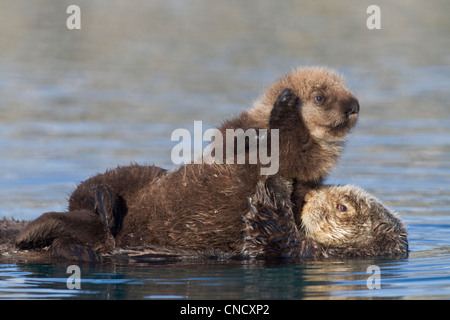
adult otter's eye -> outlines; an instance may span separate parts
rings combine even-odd
[[[337,204],[336,209],[340,212],[345,212],[347,211],[347,207],[346,206],[341,204]]]

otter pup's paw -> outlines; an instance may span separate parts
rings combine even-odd
[[[91,188],[92,196],[92,201],[94,210],[100,217],[103,223],[112,234],[116,236],[120,228],[117,217],[118,216],[119,198],[117,194],[108,186],[104,184],[100,184],[95,186]]]
[[[299,116],[299,108],[301,104],[299,97],[290,89],[286,88],[281,93],[275,103],[273,108],[271,112],[269,123],[271,128],[279,128],[285,125],[287,121],[296,120]]]

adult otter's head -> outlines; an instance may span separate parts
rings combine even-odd
[[[310,133],[315,137],[322,140],[331,141],[341,141],[355,125],[358,117],[359,109],[359,102],[347,88],[344,83],[344,79],[335,72],[326,68],[314,67],[309,67],[305,68],[299,68],[279,79],[273,83],[255,103],[253,109],[249,112],[253,117],[260,120],[262,125],[268,122],[271,110],[280,93],[286,88],[291,89],[300,98],[302,105],[301,111],[303,119]]]
[[[342,186],[326,186],[310,191],[305,198],[306,203],[303,209],[301,218],[302,222],[302,227],[307,237],[323,246],[329,255],[348,256],[371,256],[383,254],[408,254],[407,232],[400,219],[377,199],[360,188],[348,185]]]

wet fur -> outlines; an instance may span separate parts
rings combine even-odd
[[[301,217],[302,221],[301,227],[307,238],[312,239],[326,249],[326,255],[339,256],[373,256],[383,254],[408,254],[407,231],[398,216],[375,197],[358,187],[350,185],[343,186],[323,186],[315,190],[311,190],[306,197],[306,202]],[[345,205],[346,211],[342,212],[336,208]]]
[[[242,224],[241,217],[249,210],[248,199],[254,194],[257,182],[261,179],[259,165],[244,164],[244,165],[191,164],[184,166],[173,172],[167,172],[159,167],[134,165],[129,167],[120,167],[89,179],[81,184],[74,192],[69,201],[69,211],[61,213],[46,213],[28,225],[15,241],[19,248],[26,249],[50,246],[56,255],[66,258],[76,255],[80,259],[90,258],[91,252],[98,253],[106,252],[115,247],[130,247],[146,245],[177,246],[188,249],[203,249],[211,247],[223,252],[237,252],[241,251],[242,235]],[[288,90],[275,102],[273,122],[280,126],[279,115],[299,107],[299,99]],[[67,253],[63,252],[64,246],[67,246]],[[87,227],[92,224],[95,228]]]
[[[156,259],[181,260],[211,258],[221,259],[228,258],[285,258],[312,259],[335,257],[367,257],[385,255],[408,256],[407,230],[397,215],[372,195],[357,187],[349,185],[337,186],[322,186],[309,192],[306,197],[306,203],[302,212],[294,211],[290,196],[293,183],[280,177],[272,177],[264,181],[259,181],[254,195],[249,198],[250,209],[242,218],[243,237],[242,250],[238,253],[223,252],[213,247],[205,249],[190,249],[171,246],[157,245],[136,246],[129,249],[121,249],[120,254],[132,259],[152,261]],[[14,236],[23,228],[26,223],[5,220],[0,223],[0,228],[6,237],[0,237],[0,253],[10,252]],[[84,251],[79,248],[78,254],[83,254],[84,261],[91,261],[96,253],[92,251]],[[345,204],[348,208],[348,217],[336,209],[338,204]],[[298,216],[301,221],[298,225],[294,216]],[[59,243],[51,250],[58,250]],[[67,256],[69,260],[79,256]],[[67,244],[76,247],[72,242]]]
[[[220,251],[237,254],[243,251],[245,234],[242,218],[253,208],[247,200],[254,195],[259,182],[264,183],[265,177],[260,176],[260,165],[242,165],[190,164],[171,172],[152,166],[138,166],[120,167],[89,179],[79,185],[70,198],[68,212],[58,213],[46,213],[28,225],[15,242],[19,248],[39,248],[50,246],[56,255],[68,258],[74,256],[83,258],[110,251],[114,247],[129,247],[147,245],[175,246],[195,250],[214,248]],[[275,82],[255,104],[254,108],[223,124],[221,131],[231,128],[280,129],[280,166],[279,175],[293,182],[293,192],[289,193],[295,211],[302,208],[304,195],[312,188],[318,186],[334,166],[339,156],[345,136],[355,124],[359,107],[358,102],[348,90],[339,76],[329,70],[316,68],[297,69]],[[326,98],[321,104],[313,101],[318,93]]]
[[[299,68],[279,79],[265,89],[264,94],[254,102],[254,107],[234,118],[226,121],[220,129],[225,133],[225,129],[248,128],[268,128],[273,103],[285,88],[290,88],[294,94],[299,97],[302,107],[298,110],[299,114],[291,115],[284,125],[279,127],[280,145],[284,147],[280,152],[280,164],[279,175],[283,177],[294,181],[292,199],[297,210],[301,210],[304,203],[304,197],[309,190],[320,185],[336,164],[343,148],[346,136],[356,123],[359,111],[359,102],[347,88],[343,78],[333,71],[325,68],[317,67]],[[321,95],[324,99],[320,104],[315,101],[316,95]]]

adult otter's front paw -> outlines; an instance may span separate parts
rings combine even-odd
[[[249,206],[250,210],[242,217],[244,227],[243,232],[243,248],[240,254],[245,257],[289,257],[295,255],[300,237],[293,213],[290,198],[292,191],[289,181],[278,177],[257,182],[256,194],[249,198]]]
[[[299,110],[301,103],[299,98],[291,89],[285,88],[278,97],[271,112],[271,114],[269,122],[270,128],[279,128],[285,125],[287,121],[296,120],[300,116]]]

